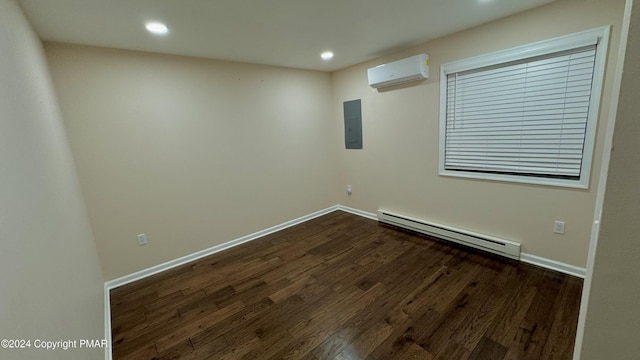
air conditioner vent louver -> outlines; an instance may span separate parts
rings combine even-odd
[[[429,75],[429,56],[425,53],[382,65],[368,69],[368,79],[369,85],[375,88],[381,88],[411,81],[427,79]]]

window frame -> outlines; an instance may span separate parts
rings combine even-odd
[[[610,30],[610,26],[606,26],[516,47],[469,58],[446,63],[440,66],[440,109],[439,132],[439,175],[455,177],[554,186],[587,189],[589,185],[601,99]],[[496,173],[456,170],[446,170],[445,165],[445,155],[447,119],[447,76],[450,74],[513,62],[579,48],[593,44],[597,44],[588,114],[580,175],[579,179],[566,179],[554,177],[530,176],[516,174]]]

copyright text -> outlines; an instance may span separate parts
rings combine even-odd
[[[31,349],[54,350],[61,350],[66,351],[72,349],[105,349],[108,345],[108,341],[105,339],[98,339],[60,340],[26,339],[2,339],[0,345],[2,349]]]

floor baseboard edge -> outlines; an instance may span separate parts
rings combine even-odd
[[[305,222],[312,219],[338,210],[354,214],[368,219],[377,220],[377,214],[341,205],[335,205],[315,212],[283,223],[209,248],[157,265],[104,283],[105,331],[105,337],[108,341],[109,345],[105,352],[105,360],[112,360],[111,345],[111,325],[110,302],[110,290],[147,277],[213,254],[262,237],[270,234]],[[525,253],[521,253],[520,261],[581,278],[585,277],[586,269],[549,259]]]
[[[341,205],[337,205],[337,210],[339,210],[357,215],[377,221],[378,219],[376,214],[345,206]]]
[[[108,346],[105,350],[105,360],[112,360],[111,314],[110,303],[110,290],[170,269],[204,257],[262,237],[270,234],[302,223],[312,219],[338,210],[342,210],[339,205],[335,205],[303,216],[239,238],[166,262],[125,276],[108,281],[104,283],[104,293],[105,333],[105,338],[108,342]]]
[[[335,205],[315,212],[251,234],[199,251],[193,253],[146,269],[105,282],[105,289],[110,290],[164,271],[213,254],[233,247],[262,237],[270,234],[307,221],[334,211],[339,210],[339,206]]]
[[[586,274],[586,268],[576,266],[564,263],[546,258],[526,253],[521,253],[520,257],[520,261],[541,267],[559,272],[577,277],[584,279]]]
[[[521,253],[520,257],[520,261],[541,267],[585,279],[586,269],[546,258],[526,253]],[[376,214],[341,205],[337,205],[337,209],[367,218],[377,220],[377,216]]]

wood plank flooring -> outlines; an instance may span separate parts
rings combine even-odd
[[[571,359],[577,321],[582,283],[580,279],[381,225],[374,221],[339,211],[329,214],[228,250],[118,288],[111,291],[113,358],[117,360],[134,359],[302,359],[306,360],[343,359],[508,360]]]

